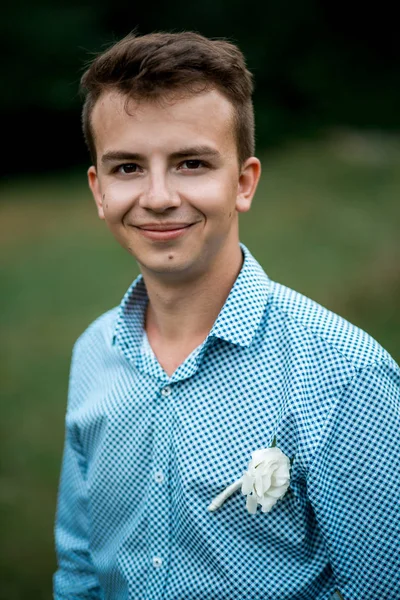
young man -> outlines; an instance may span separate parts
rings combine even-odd
[[[268,279],[248,250],[239,243],[238,214],[249,210],[260,174],[260,162],[254,155],[252,82],[239,49],[227,42],[209,40],[193,33],[129,36],[96,58],[81,80],[86,96],[82,122],[93,163],[87,174],[99,214],[119,242],[139,263],[142,275],[130,286],[120,305],[95,321],[76,342],[73,355],[66,425],[66,441],[58,507],[56,533],[59,568],[54,579],[55,599],[159,600],[328,600],[335,593],[346,600],[400,599],[399,454],[400,375],[396,363],[370,336],[308,299]]]

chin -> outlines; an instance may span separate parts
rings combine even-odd
[[[143,274],[147,273],[156,277],[168,276],[172,279],[189,280],[199,275],[205,268],[205,253],[204,248],[196,247],[188,248],[180,247],[176,243],[161,247],[148,249],[131,244],[124,246],[135,258],[138,263]]]
[[[141,260],[138,257],[137,260],[141,268],[142,272],[152,274],[159,278],[168,277],[170,281],[182,280],[187,281],[193,278],[201,270],[196,265],[196,261],[184,260],[182,257],[176,256],[175,257],[171,251],[170,254],[166,253],[162,260]]]

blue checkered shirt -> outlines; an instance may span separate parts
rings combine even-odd
[[[148,297],[141,275],[129,288],[120,306],[103,315],[86,330],[74,346],[66,421],[66,438],[56,524],[56,539],[59,567],[54,577],[54,596],[57,600],[94,599],[121,600],[328,600],[337,588],[345,600],[400,600],[400,439],[399,432],[400,370],[388,353],[367,334],[305,297],[271,280],[243,245],[244,261],[242,269],[206,340],[168,377],[156,360],[142,327]],[[215,513],[206,508],[224,488],[242,476],[255,450],[268,447],[275,436],[278,447],[292,460],[290,488],[269,513],[248,514],[241,490],[231,496]]]

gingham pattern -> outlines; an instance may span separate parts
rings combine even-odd
[[[169,377],[163,372],[143,334],[143,318],[148,296],[141,276],[131,285],[120,306],[95,321],[77,341],[73,355],[66,425],[66,441],[56,527],[59,568],[53,580],[56,600],[99,598],[110,600],[329,600],[337,587],[345,600],[400,600],[400,489],[399,428],[400,370],[391,358],[370,336],[303,296],[269,280],[247,249],[242,245],[245,259],[239,276],[206,341]],[[245,472],[253,450],[269,446],[274,436],[283,452],[293,460],[290,489],[269,514],[248,515],[241,491],[229,498],[214,514],[206,510],[213,498]]]

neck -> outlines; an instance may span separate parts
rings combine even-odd
[[[240,271],[243,261],[241,249],[237,244],[237,250],[225,257],[219,257],[210,269],[189,281],[172,283],[165,280],[161,280],[149,273],[143,272],[144,279],[149,299],[146,320],[146,330],[149,335],[157,338],[164,343],[179,344],[189,343],[194,340],[198,344],[206,338],[223,306],[230,291]]]

